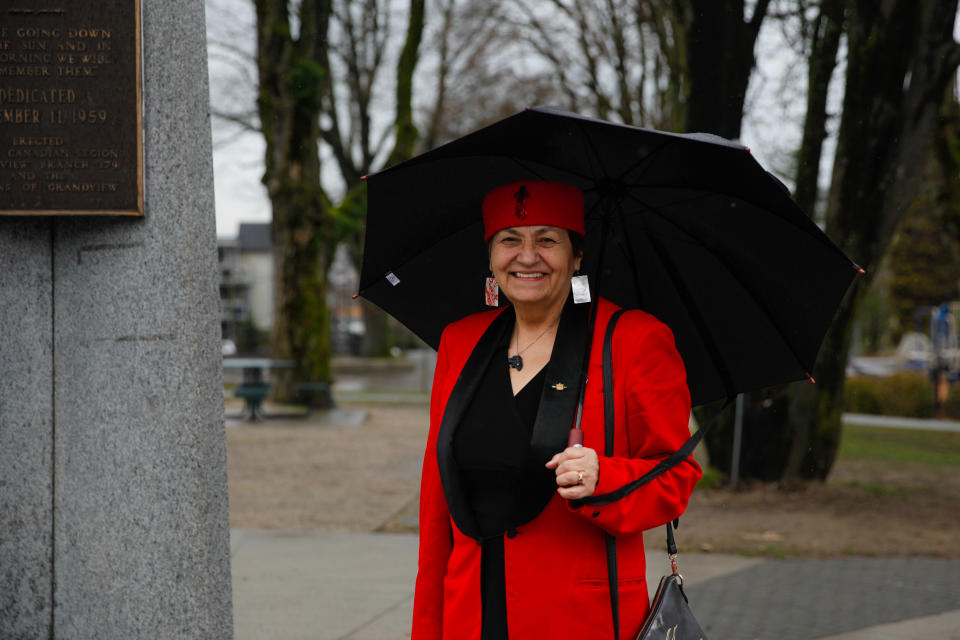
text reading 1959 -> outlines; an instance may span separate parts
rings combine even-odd
[[[93,3],[47,0],[7,0],[0,12],[0,215],[112,214],[142,215],[142,148],[139,37],[139,0],[103,0]]]

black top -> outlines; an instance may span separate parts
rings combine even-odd
[[[503,535],[514,536],[516,528],[536,517],[556,488],[555,473],[544,466],[547,460],[534,459],[530,444],[545,379],[546,366],[513,397],[507,364],[507,346],[502,344],[495,353],[453,437],[453,449],[469,502],[481,532],[481,583],[483,628],[482,640],[503,640],[507,639]]]

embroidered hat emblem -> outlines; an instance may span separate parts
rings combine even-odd
[[[522,220],[526,218],[528,213],[524,201],[530,198],[530,194],[525,185],[514,193],[514,197],[516,200],[515,214],[518,219]]]
[[[523,226],[553,226],[567,229],[581,235],[585,235],[583,193],[577,186],[563,183],[535,180],[523,180],[500,185],[490,190],[484,197],[481,209],[483,224],[484,242],[488,242],[498,231],[512,227]]]

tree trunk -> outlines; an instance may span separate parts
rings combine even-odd
[[[794,196],[798,206],[811,217],[815,217],[823,142],[827,135],[826,126],[827,115],[826,106],[829,85],[835,68],[840,38],[843,28],[844,0],[822,0],[819,13],[813,27],[810,58],[808,65],[807,107],[799,155]],[[804,416],[792,414],[785,417],[789,425],[787,432],[794,435],[790,443],[782,476],[786,478],[797,478],[806,476],[801,470],[812,462],[807,459],[812,439],[816,437],[811,430],[816,422],[825,433],[839,433],[840,413],[836,415]],[[807,384],[795,389],[791,387],[777,389],[777,396],[785,396],[786,406],[793,406],[792,396],[809,396],[813,392]],[[828,340],[842,339],[836,344],[824,344],[821,353],[836,353],[832,349],[839,348],[848,349],[849,336],[830,336]],[[818,374],[831,378],[836,372],[818,371]],[[811,404],[798,398],[798,407]]]
[[[827,215],[827,232],[853,260],[875,268],[859,281],[839,312],[818,359],[817,376],[823,380],[810,401],[817,410],[809,412],[822,420],[810,425],[812,436],[805,461],[797,473],[802,477],[824,480],[835,462],[841,429],[839,418],[843,404],[843,384],[855,308],[888,247],[895,231],[916,195],[922,171],[930,152],[944,93],[960,61],[960,49],[952,36],[958,5],[958,0],[902,0],[880,4],[871,1],[855,0],[850,8],[849,49],[847,83]]]
[[[326,280],[321,266],[326,262],[321,252],[321,233],[311,220],[316,214],[316,206],[295,186],[290,198],[272,195],[275,299],[275,317],[272,335],[272,357],[294,362],[292,369],[278,369],[273,396],[278,401],[298,401],[297,385],[303,383],[331,383],[330,358],[331,354],[329,313],[326,302]],[[319,407],[332,407],[332,399],[328,391],[315,396],[310,404]]]
[[[292,369],[278,369],[278,382],[273,395],[279,401],[295,401],[297,383],[330,383],[330,357],[329,314],[326,306],[323,245],[327,225],[325,199],[320,183],[320,163],[318,153],[320,103],[330,74],[325,66],[330,0],[303,0],[300,6],[300,35],[293,39],[287,2],[280,0],[256,0],[258,35],[257,57],[259,76],[258,110],[266,145],[264,182],[272,205],[272,234],[274,257],[274,325],[271,337],[271,353],[274,358],[293,361]],[[328,388],[320,399],[322,404],[332,404]]]
[[[752,17],[748,21],[744,20],[744,0],[690,0],[692,11],[687,40],[690,89],[686,127],[686,131],[712,133],[732,140],[740,137],[745,97],[749,79],[755,65],[754,47],[759,30],[768,8],[769,0],[756,0]]]
[[[930,153],[939,109],[946,89],[960,61],[960,48],[951,37],[959,0],[893,0],[879,4],[870,0],[851,0],[848,6],[848,66],[844,101],[826,219],[828,235],[856,262],[875,268],[883,257],[920,184],[920,174]],[[854,283],[840,308],[822,346],[813,372],[818,384],[796,383],[778,390],[779,423],[771,436],[776,439],[790,438],[794,445],[781,478],[787,486],[803,479],[825,480],[834,463],[840,439],[844,381],[854,314],[874,272],[869,272]]]
[[[822,0],[818,16],[813,25],[811,49],[808,68],[807,106],[800,149],[798,153],[798,164],[794,197],[800,208],[810,216],[814,218],[817,201],[819,176],[823,143],[827,134],[826,128],[827,114],[826,105],[829,86],[836,66],[838,47],[843,28],[844,6],[845,0]]]
[[[424,25],[424,12],[425,0],[410,0],[408,27],[404,46],[397,64],[396,111],[394,126],[395,132],[394,147],[386,163],[387,167],[411,158],[419,135],[413,121],[412,96],[413,76],[419,57],[419,51]]]

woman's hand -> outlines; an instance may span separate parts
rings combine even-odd
[[[555,469],[559,495],[567,500],[584,498],[593,494],[597,486],[599,471],[598,455],[594,449],[585,447],[569,447],[557,454],[545,465],[549,469]]]

